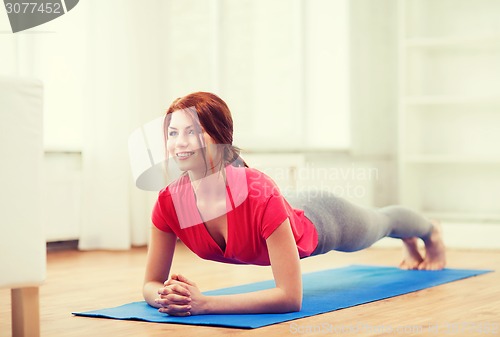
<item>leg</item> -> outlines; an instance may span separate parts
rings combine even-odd
[[[424,261],[419,251],[418,246],[418,241],[416,237],[406,238],[402,239],[403,243],[403,259],[399,266],[401,269],[410,270],[418,269],[419,265]]]
[[[39,291],[38,287],[28,287],[24,288],[11,289],[12,306],[12,336],[15,337],[36,337],[40,335],[40,324],[39,301]]]
[[[418,214],[408,209],[398,206],[392,206],[374,210],[355,205],[343,199],[330,194],[322,193],[313,195],[309,193],[301,198],[292,197],[290,203],[295,207],[303,209],[307,217],[312,220],[318,230],[319,238],[318,246],[313,255],[325,253],[331,250],[336,250],[348,252],[360,250],[368,247],[383,237],[390,237],[402,239],[405,247],[405,258],[400,267],[407,269],[440,269],[444,267],[444,246],[441,239],[440,233],[432,223]],[[427,254],[424,260],[418,251],[416,238],[421,238],[426,244]]]
[[[428,220],[414,212],[399,206],[391,206],[379,210],[391,219],[391,231],[388,236],[402,239],[404,244],[403,250],[404,257],[400,267],[404,269],[437,270],[443,269],[446,263],[444,243],[442,239],[442,231],[439,222],[432,220]],[[425,245],[425,256],[423,259],[418,250],[417,238],[422,239]]]
[[[446,263],[445,250],[445,246],[442,237],[442,229],[440,224],[438,221],[432,220],[433,230],[430,236],[424,239],[426,253],[424,261],[418,266],[418,270],[439,270],[443,269]]]

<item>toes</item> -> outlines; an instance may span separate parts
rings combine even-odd
[[[399,264],[399,268],[403,270],[408,270],[410,269],[408,265],[403,261]]]
[[[436,271],[441,269],[443,269],[439,267],[439,264],[432,264],[426,269],[432,271]]]
[[[417,269],[420,270],[426,270],[428,269],[428,265],[426,261],[425,260],[423,261],[418,265]]]
[[[437,262],[429,261],[424,260],[423,262],[418,265],[418,270],[427,270],[436,271],[441,270],[444,268],[445,264],[444,262],[438,261]]]
[[[418,268],[419,264],[420,263],[416,261],[410,262],[406,260],[404,260],[400,263],[399,267],[400,269],[405,270],[415,270]]]

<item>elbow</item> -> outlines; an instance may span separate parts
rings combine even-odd
[[[160,287],[156,284],[151,282],[147,282],[143,284],[142,294],[144,299],[150,306],[158,308],[160,306],[159,305],[155,303],[155,298],[157,298],[157,289]]]
[[[301,288],[296,289],[292,288],[293,289],[283,289],[282,297],[283,299],[282,307],[284,310],[284,312],[296,312],[300,311],[302,307],[303,297],[303,293]]]
[[[143,285],[142,289],[142,293],[144,300],[146,300],[147,301],[149,297],[149,289],[150,287],[148,282],[145,282]]]
[[[153,302],[152,302],[150,294],[146,291],[146,288],[144,287],[142,292],[143,298],[151,307],[153,304]]]
[[[295,300],[290,304],[290,312],[299,312],[301,310],[302,304],[302,298],[299,298]]]
[[[143,287],[142,291],[143,299],[149,303],[149,298],[148,294],[146,290],[146,287]]]
[[[285,312],[297,312],[301,310],[302,306],[302,296],[289,296],[285,302],[284,306]]]

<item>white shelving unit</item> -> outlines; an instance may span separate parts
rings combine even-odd
[[[500,230],[500,19],[500,1],[482,0],[399,0],[399,88],[399,156],[400,196],[401,202],[429,216],[439,218],[446,224],[461,223],[469,226],[498,225],[492,228]]]

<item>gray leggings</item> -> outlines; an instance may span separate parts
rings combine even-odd
[[[304,210],[304,214],[312,221],[318,232],[318,245],[312,255],[322,254],[334,250],[349,252],[360,250],[368,247],[383,237],[406,238],[416,237],[424,239],[428,237],[432,230],[432,224],[422,216],[406,208],[399,206],[390,206],[378,209],[371,209],[355,205],[342,198],[323,192],[317,193],[302,193],[295,195],[287,195],[286,199],[292,207]]]

